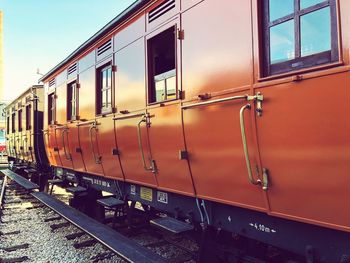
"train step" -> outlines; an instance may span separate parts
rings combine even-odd
[[[75,195],[78,195],[87,193],[87,188],[81,186],[77,186],[75,187],[70,187],[66,188],[66,191]]]
[[[162,217],[160,218],[151,220],[150,223],[155,226],[159,228],[164,229],[172,233],[177,234],[192,230],[193,230],[193,226],[189,224],[171,217]]]
[[[24,172],[28,174],[32,173],[36,173],[38,171],[36,169],[30,168],[28,169],[24,169]]]
[[[144,247],[143,247],[134,241],[113,230],[109,227],[91,218],[79,211],[69,206],[46,193],[42,192],[33,192],[32,195],[33,196],[42,202],[64,218],[99,241],[107,247],[127,261],[130,262],[141,262],[145,263],[166,262],[162,257]]]
[[[107,198],[103,198],[96,200],[98,201],[96,202],[105,207],[112,208],[116,208],[121,206],[125,204],[126,203],[122,200],[118,199],[114,197],[105,197]]]
[[[50,184],[54,185],[59,184],[64,182],[64,180],[60,179],[49,179],[47,182]]]
[[[2,173],[6,176],[10,178],[17,183],[27,190],[31,190],[38,189],[39,187],[38,185],[26,179],[12,171],[8,169],[4,169],[6,170],[1,170],[1,174]]]

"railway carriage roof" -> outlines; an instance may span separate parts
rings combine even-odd
[[[91,37],[80,46],[74,51],[65,59],[42,77],[39,80],[39,82],[44,81],[50,76],[60,69],[62,67],[67,64],[75,57],[84,50],[86,49],[96,41],[103,36],[109,32],[114,28],[123,22],[143,6],[148,2],[150,2],[150,0],[137,0],[132,4],[116,17],[112,20],[100,30]]]

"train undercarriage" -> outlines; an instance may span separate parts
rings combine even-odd
[[[102,222],[106,220],[103,206],[97,201],[106,196],[122,201],[110,209],[114,210],[113,226],[133,228],[156,222],[160,218],[165,219],[160,223],[152,224],[159,228],[176,233],[186,232],[183,226],[192,226],[186,230],[189,230],[200,246],[198,257],[198,262],[287,262],[291,263],[306,262],[334,262],[345,263],[350,262],[349,251],[349,235],[344,232],[271,216],[264,213],[214,202],[150,188],[135,184],[100,177],[84,173],[78,173],[71,170],[60,168],[54,168],[50,177],[44,179],[49,182],[45,188],[49,193],[55,185],[59,185],[74,194],[70,200],[70,205],[92,217]],[[25,176],[23,164],[13,165],[15,171]],[[38,180],[38,177],[31,175],[33,181]]]

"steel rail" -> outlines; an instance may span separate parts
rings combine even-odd
[[[0,210],[2,210],[3,206],[2,207],[3,203],[3,200],[5,192],[5,190],[7,182],[7,176],[4,176],[4,178],[1,190],[0,197]]]

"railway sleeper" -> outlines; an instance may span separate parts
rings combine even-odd
[[[85,232],[77,232],[75,233],[69,234],[65,236],[67,240],[72,240],[76,238],[80,237],[86,234]]]
[[[52,231],[62,228],[70,226],[70,223],[68,222],[64,222],[62,223],[54,224],[50,225],[51,231]]]
[[[21,256],[23,257],[9,258],[0,258],[0,263],[16,263],[23,262],[28,260],[30,259],[26,256]]]
[[[61,220],[63,218],[60,216],[53,216],[55,217],[46,218],[45,217],[44,222],[50,222],[58,220]]]
[[[9,247],[2,247],[1,249],[7,252],[9,252],[16,251],[22,249],[26,249],[30,246],[29,245],[28,243],[24,243],[26,244],[17,245]]]
[[[0,236],[15,235],[19,234],[20,232],[18,229],[17,231],[5,232],[0,231]]]
[[[114,256],[117,255],[113,252],[110,251],[106,252],[100,253],[95,256],[91,257],[90,260],[91,261],[94,263],[96,263],[100,261],[109,259]]]
[[[89,239],[81,242],[77,242],[73,244],[73,245],[75,249],[79,249],[87,247],[93,246],[98,242],[94,239]]]

